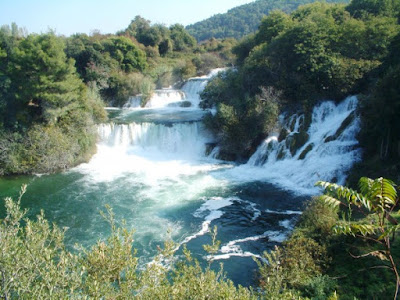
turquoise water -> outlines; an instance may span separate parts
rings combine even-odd
[[[309,141],[294,154],[287,148],[286,141],[278,142],[277,133],[273,134],[264,141],[247,164],[239,165],[215,159],[216,148],[207,156],[207,146],[215,144],[216,138],[203,127],[201,120],[206,112],[196,108],[199,101],[198,93],[205,85],[207,78],[197,78],[187,83],[181,91],[161,90],[150,100],[148,108],[118,109],[108,110],[111,122],[98,127],[99,137],[97,152],[89,162],[60,174],[48,175],[23,176],[0,179],[0,199],[9,196],[16,198],[22,184],[28,184],[28,189],[22,200],[22,206],[29,209],[28,217],[33,218],[44,208],[47,219],[59,226],[68,228],[65,239],[68,248],[74,252],[76,243],[89,247],[99,240],[107,237],[110,232],[107,222],[99,215],[107,203],[114,211],[118,222],[126,221],[126,227],[136,230],[134,243],[141,265],[150,262],[157,253],[157,248],[167,239],[169,230],[173,240],[179,245],[178,256],[184,243],[200,261],[208,258],[201,245],[210,243],[210,237],[207,233],[214,225],[218,227],[218,238],[221,242],[221,249],[212,258],[217,262],[223,262],[225,271],[235,283],[247,286],[255,282],[256,264],[253,260],[283,241],[290,233],[299,217],[305,199],[318,192],[313,185],[318,180],[344,182],[345,172],[360,155],[355,137],[359,129],[358,117],[341,134],[335,134],[341,125],[357,107],[356,97],[350,97],[338,105],[331,102],[324,102],[314,108],[311,125],[308,131]],[[295,115],[289,118],[281,115],[281,127],[288,129],[288,138],[295,136],[304,117]],[[311,144],[312,148],[303,159],[299,157],[303,150]],[[180,107],[181,101],[189,101],[193,106],[186,108]],[[4,206],[0,205],[0,214],[4,217]],[[133,106],[140,102],[136,98],[131,101]],[[295,123],[294,129],[289,128],[291,123]],[[164,107],[163,97],[168,98]]]
[[[66,244],[72,252],[76,243],[89,247],[100,239],[105,239],[110,232],[108,225],[99,214],[106,204],[112,207],[119,222],[125,219],[127,228],[136,229],[134,245],[143,264],[149,262],[167,237],[170,229],[173,240],[181,246],[185,243],[198,259],[203,260],[206,255],[201,246],[211,241],[206,229],[216,225],[218,229],[218,238],[221,242],[221,251],[215,255],[215,260],[223,263],[229,277],[238,284],[249,285],[254,282],[256,265],[253,259],[283,240],[292,228],[298,216],[304,198],[257,179],[243,178],[233,172],[238,166],[204,156],[205,143],[212,140],[212,136],[205,131],[200,122],[192,120],[201,112],[186,112],[190,119],[170,124],[158,124],[147,117],[145,123],[132,123],[136,112],[127,113],[130,125],[105,125],[99,129],[102,139],[98,146],[98,152],[88,164],[83,164],[69,171],[58,174],[8,178],[0,180],[0,197],[17,196],[21,184],[29,184],[21,205],[29,209],[28,217],[33,218],[43,208],[47,218],[61,227],[67,227]],[[119,123],[123,123],[122,112],[114,112],[114,116],[120,116]],[[175,112],[171,111],[170,119],[174,119]],[[143,119],[143,110],[138,115]]]

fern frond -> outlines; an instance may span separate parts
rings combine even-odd
[[[343,203],[341,202],[337,199],[328,195],[323,195],[319,198],[328,205],[333,207],[337,207],[341,204]]]
[[[386,229],[385,232],[378,237],[378,240],[382,240],[390,236],[398,230],[400,229],[400,225],[395,225],[397,226],[391,226]]]
[[[358,206],[358,207],[363,206],[369,210],[371,210],[371,204],[368,199],[361,194],[354,190],[350,188],[333,183],[326,182],[322,181],[318,181],[315,186],[322,186],[325,190],[325,195],[331,198],[335,198],[340,201],[341,200],[345,200],[348,204],[352,204]]]
[[[362,194],[365,195],[367,195],[368,194],[370,190],[374,180],[371,179],[367,177],[363,177],[361,178],[360,179],[358,185]]]
[[[378,206],[387,207],[395,204],[397,199],[397,192],[395,188],[395,184],[391,181],[387,179],[381,177],[374,180],[364,177],[360,179],[359,184],[363,194],[370,199]]]
[[[344,223],[340,223],[336,225],[335,225],[333,229],[336,234],[341,234],[350,235],[354,236],[359,235],[365,236],[375,234],[375,233],[377,229],[375,225],[368,224],[364,224]]]

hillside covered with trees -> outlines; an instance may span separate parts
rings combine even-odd
[[[189,33],[199,41],[207,40],[211,38],[215,38],[219,39],[224,38],[231,38],[240,39],[247,35],[255,32],[258,28],[260,24],[260,20],[274,10],[279,10],[289,14],[300,6],[308,3],[315,2],[315,0],[298,0],[294,1],[288,0],[258,0],[253,2],[230,9],[227,13],[215,15],[207,19],[188,26],[186,28]],[[348,3],[348,0],[327,0],[328,3]]]
[[[309,115],[306,119],[310,120],[311,109],[321,99],[341,100],[352,94],[364,94],[361,98],[360,112],[362,117],[361,143],[366,149],[365,158],[373,161],[369,173],[374,169],[382,171],[384,162],[388,163],[386,171],[398,177],[399,141],[397,123],[394,116],[399,115],[398,70],[398,44],[400,29],[399,21],[400,1],[387,1],[383,2],[358,0],[349,5],[320,3],[308,4],[289,14],[279,11],[272,13],[262,20],[259,30],[253,35],[248,36],[233,50],[237,57],[237,68],[218,77],[207,86],[202,95],[204,107],[217,106],[217,112],[214,116],[210,115],[205,120],[208,127],[220,136],[220,143],[227,154],[248,157],[267,134],[270,127],[258,125],[274,124],[280,110],[300,110]]]

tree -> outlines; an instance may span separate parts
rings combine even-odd
[[[0,85],[2,120],[1,137],[0,174],[25,174],[37,172],[53,172],[67,168],[87,160],[90,154],[94,154],[96,139],[95,123],[106,119],[102,101],[93,92],[89,92],[76,72],[73,59],[67,57],[64,51],[65,46],[63,38],[57,36],[53,33],[39,35],[31,35],[25,38],[15,40],[5,48],[7,56],[2,55]]]
[[[59,118],[67,114],[71,109],[76,108],[81,99],[85,97],[85,88],[76,73],[73,60],[66,57],[64,50],[64,44],[63,40],[52,33],[41,35],[31,35],[20,42],[18,46],[13,49],[8,66],[7,72],[10,82],[10,87],[6,97],[7,109],[6,124],[11,127],[15,121],[28,126],[33,122],[39,122],[56,123]]]
[[[382,267],[390,269],[394,273],[396,282],[396,288],[393,299],[397,299],[400,286],[400,278],[396,262],[394,260],[391,245],[391,239],[400,228],[400,226],[397,221],[392,215],[393,211],[397,205],[399,200],[397,195],[396,186],[392,181],[382,178],[372,179],[364,177],[359,180],[360,192],[332,183],[320,181],[315,184],[322,187],[326,190],[321,199],[332,206],[342,206],[348,209],[349,214],[332,228],[336,233],[341,234],[350,235],[373,242],[379,247],[363,255],[357,256],[357,258],[372,256],[376,257],[382,261]],[[355,211],[359,212],[363,215],[369,217],[356,222],[353,214]]]
[[[367,18],[372,15],[375,16],[382,15],[380,16],[398,17],[400,12],[400,0],[352,0],[350,4],[348,5],[347,9],[354,17],[359,18]]]
[[[269,43],[270,41],[281,33],[287,31],[293,24],[293,22],[289,15],[286,14],[281,11],[272,11],[268,16],[263,18],[260,25],[255,37],[258,44],[265,42]]]
[[[178,24],[175,24],[170,27],[171,34],[171,38],[173,42],[175,51],[180,51],[185,50],[189,48],[193,48],[196,44],[196,40],[188,33],[182,25]]]
[[[105,50],[110,53],[110,56],[118,62],[122,70],[127,72],[138,71],[143,71],[147,68],[146,55],[143,51],[138,48],[129,38],[120,36],[121,37],[112,37],[104,41],[103,43]]]

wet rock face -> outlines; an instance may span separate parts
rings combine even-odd
[[[355,112],[352,112],[342,123],[336,132],[332,135],[325,138],[324,142],[327,143],[336,140],[344,131],[354,120],[356,117],[356,116]]]
[[[282,142],[287,137],[289,133],[287,129],[285,128],[283,128],[280,132],[279,136],[278,137],[278,142]]]
[[[191,107],[192,105],[193,104],[189,101],[183,101],[180,105],[180,107]]]
[[[299,157],[299,160],[301,160],[305,159],[306,155],[313,149],[314,145],[313,143],[312,143],[308,145],[302,152]]]
[[[309,135],[307,132],[303,131],[297,133],[295,133],[288,137],[287,137],[286,141],[286,145],[288,149],[289,149],[292,156],[296,153],[298,149],[299,149],[306,144],[305,143],[309,140]]]

